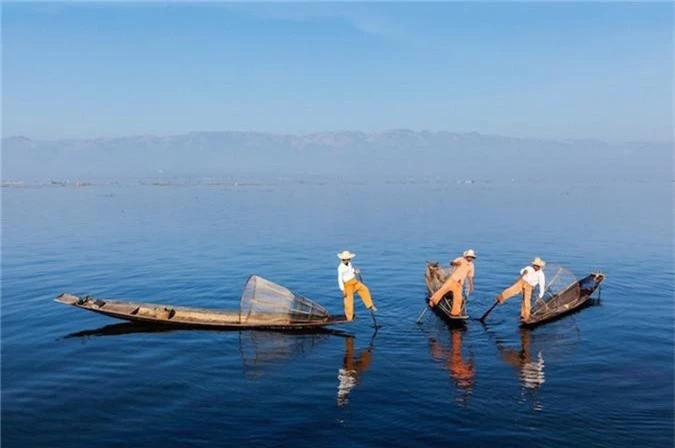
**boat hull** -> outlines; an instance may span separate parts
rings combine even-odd
[[[242,330],[251,329],[278,330],[304,330],[329,326],[349,322],[343,317],[330,316],[323,320],[293,320],[286,317],[272,316],[265,317],[261,316],[254,321],[240,322],[240,311],[231,311],[184,307],[147,303],[104,300],[88,297],[82,298],[68,294],[61,294],[55,301],[106,316],[127,321],[181,328],[202,329]]]
[[[432,308],[433,313],[450,326],[457,327],[466,325],[469,315],[453,316],[450,314],[451,306],[452,306],[451,299],[444,297],[439,303],[439,304]]]
[[[527,322],[521,322],[521,328],[533,328],[546,323],[552,322],[582,309],[589,305],[592,294],[598,289],[605,278],[605,274],[594,272],[572,285],[579,288],[569,289],[574,292],[569,298],[565,298],[559,305],[551,309],[533,309],[531,317]]]

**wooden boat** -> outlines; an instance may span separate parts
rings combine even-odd
[[[546,296],[542,299],[535,299],[529,319],[521,323],[521,327],[526,328],[532,328],[537,326],[560,318],[582,308],[589,303],[589,300],[594,292],[598,289],[605,278],[605,274],[598,272],[594,272],[582,279],[574,282],[547,298]]]
[[[197,308],[137,302],[133,302],[98,299],[90,296],[80,297],[69,294],[61,294],[54,301],[115,318],[131,321],[186,328],[220,329],[308,330],[349,322],[342,316],[332,316],[323,307],[307,298],[300,296],[281,286],[255,275],[250,277],[244,288],[239,311]]]
[[[431,311],[451,326],[463,326],[469,317],[466,310],[467,300],[464,300],[462,306],[462,315],[458,316],[451,315],[453,295],[451,291],[443,297],[435,307],[431,307]],[[450,269],[446,268],[442,268],[438,262],[428,262],[425,271],[425,282],[427,289],[427,296],[424,302],[428,304],[428,298],[442,286],[450,275]]]
[[[281,330],[319,328],[347,322],[344,316],[332,316],[321,319],[301,319],[283,318],[273,314],[266,316],[259,316],[254,320],[243,322],[239,311],[233,311],[185,307],[148,303],[120,301],[99,299],[88,296],[80,297],[68,294],[62,294],[55,299],[56,302],[71,305],[81,309],[128,321],[158,324],[168,326],[191,328],[232,329],[273,329]]]

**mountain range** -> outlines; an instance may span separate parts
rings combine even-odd
[[[521,138],[472,133],[391,130],[382,132],[339,131],[299,135],[233,131],[219,132],[194,132],[172,136],[142,136],[83,139],[36,140],[23,136],[2,138],[2,179],[50,179],[67,178],[94,179],[105,177],[146,178],[160,173],[178,176],[205,176],[234,175],[279,176],[328,175],[347,178],[426,177],[432,176],[450,179],[499,180],[517,179],[571,181],[593,178],[607,179],[626,178],[637,180],[670,180],[672,176],[673,142],[645,142],[611,143],[595,140],[554,140]]]

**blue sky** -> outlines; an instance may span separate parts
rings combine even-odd
[[[3,8],[3,134],[44,138],[117,136],[140,134],[174,134],[197,130],[249,130],[294,133],[350,129],[368,131],[400,128],[478,132],[542,138],[599,138],[611,141],[672,139],[673,57],[673,8],[672,4],[572,3],[283,4],[70,4],[4,3]]]

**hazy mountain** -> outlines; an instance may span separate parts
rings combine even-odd
[[[565,181],[592,178],[606,179],[627,178],[639,180],[653,179],[670,180],[672,176],[673,143],[643,142],[614,144],[593,140],[562,141],[529,139],[468,133],[392,130],[384,132],[328,132],[303,135],[288,135],[252,132],[196,132],[168,137],[148,136],[90,139],[33,140],[25,137],[10,137],[2,140],[3,179],[38,179],[71,178],[94,179],[101,177],[143,178],[161,173],[183,175],[342,175],[349,179],[375,178],[408,176],[418,178],[426,176],[483,180],[528,179]]]

